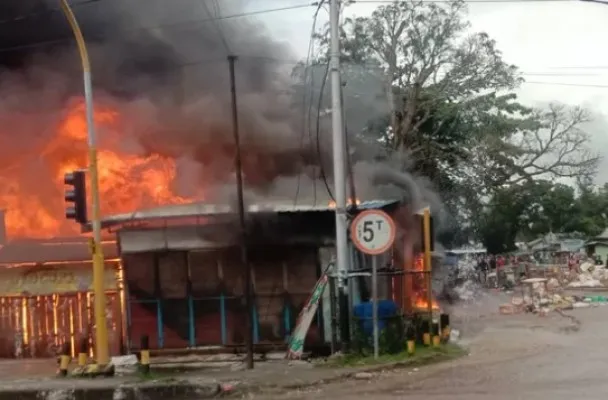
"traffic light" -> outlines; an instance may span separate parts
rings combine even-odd
[[[87,215],[86,183],[86,174],[83,169],[64,174],[64,182],[66,186],[65,199],[67,205],[65,214],[67,219],[72,219],[81,224],[85,224],[88,222]]]

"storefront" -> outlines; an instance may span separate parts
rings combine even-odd
[[[64,342],[70,343],[73,355],[77,351],[80,338],[88,338],[92,349],[94,333],[92,278],[92,264],[87,259],[87,241],[80,240],[69,242],[45,242],[9,243],[0,249],[0,357],[53,357]],[[107,296],[106,316],[109,326],[111,354],[120,354],[122,347],[122,314],[120,264],[117,258],[116,250],[110,251],[115,245],[109,243],[105,246],[107,255],[105,277],[105,285]],[[46,261],[39,258],[46,257]]]

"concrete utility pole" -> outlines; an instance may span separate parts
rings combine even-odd
[[[348,262],[349,258],[347,238],[346,192],[345,143],[341,94],[340,59],[340,31],[339,22],[340,0],[330,0],[330,60],[331,82],[332,108],[333,165],[334,175],[335,213],[336,235],[336,263],[339,277],[338,278],[341,337],[343,347],[348,347],[350,334],[348,326],[349,316],[347,278]]]

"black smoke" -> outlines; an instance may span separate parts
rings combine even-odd
[[[295,176],[317,158],[311,149],[304,149],[300,144],[299,116],[291,107],[289,68],[283,61],[296,58],[288,45],[271,38],[266,28],[253,17],[227,18],[222,17],[246,13],[244,0],[72,0],[73,8],[87,40],[91,58],[96,100],[111,103],[128,115],[126,134],[139,144],[137,151],[145,155],[158,154],[177,159],[187,158],[197,162],[205,184],[230,180],[234,155],[227,55],[238,54],[236,70],[240,123],[247,179],[253,186],[270,187],[277,176]],[[55,120],[72,97],[82,95],[82,74],[75,43],[69,26],[56,0],[3,0],[0,4],[0,91],[11,96],[11,106],[0,104],[0,120],[4,110],[11,113],[4,116],[15,124],[14,113],[45,112],[46,118],[37,116],[38,126],[18,126],[19,140],[11,140],[13,147],[31,147]],[[255,2],[255,9],[276,8],[276,1]]]
[[[256,17],[224,18],[247,12],[247,5],[257,10],[277,8],[284,3],[273,0],[72,0],[73,7],[88,43],[91,56],[96,102],[108,104],[119,110],[124,118],[120,133],[124,136],[124,150],[144,155],[159,155],[180,161],[179,177],[185,187],[225,185],[233,195],[234,155],[227,55],[237,54],[236,80],[245,177],[248,189],[263,197],[313,199],[325,205],[329,197],[321,176],[332,177],[330,135],[325,125],[331,119],[325,116],[321,125],[320,144],[302,129],[303,109],[294,105],[291,74],[294,64],[285,61],[297,58],[289,45],[271,36],[268,30]],[[57,0],[1,0],[0,9],[0,124],[11,129],[0,129],[0,178],[19,170],[24,177],[46,168],[40,152],[56,133],[54,129],[73,97],[82,95],[82,73],[74,39]],[[412,204],[428,197],[426,188],[408,175],[394,182],[402,166],[391,172],[389,182],[378,182],[378,163],[372,162],[355,165],[358,196],[364,198],[377,196],[376,186],[391,186],[390,194],[398,197],[408,192]],[[350,97],[369,96],[369,88],[364,85]],[[369,107],[360,111],[360,119],[371,111]],[[374,94],[369,104],[379,102]],[[101,146],[105,132],[99,131]],[[347,82],[347,92],[355,84]],[[319,166],[321,158],[324,165],[323,173]],[[347,93],[345,103],[352,102]]]

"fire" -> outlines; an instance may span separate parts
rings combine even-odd
[[[331,208],[335,208],[336,206],[336,202],[333,200],[329,202],[328,205]],[[352,198],[351,200],[350,197],[347,201],[347,205],[349,206],[353,204]],[[356,206],[361,204],[361,200],[357,198],[355,201]]]
[[[416,258],[414,264],[414,270],[421,273],[416,275],[416,283],[417,289],[414,295],[414,300],[413,304],[415,309],[424,310],[428,310],[429,305],[427,292],[428,288],[427,289],[428,284],[426,278],[427,274],[425,274],[424,256],[420,253]],[[440,307],[433,297],[431,300],[431,306],[433,310],[439,310]]]
[[[76,234],[78,229],[73,222],[65,220],[64,211],[65,207],[63,177],[66,172],[87,167],[88,161],[87,128],[84,101],[78,100],[71,103],[57,125],[53,127],[53,135],[44,145],[41,153],[37,150],[32,150],[32,156],[24,155],[25,162],[6,170],[0,170],[0,209],[6,210],[6,223],[9,237],[45,237]],[[143,156],[132,150],[127,150],[128,137],[123,132],[124,117],[117,109],[97,104],[94,117],[99,149],[98,156],[99,182],[102,214],[128,212],[139,208],[193,201],[175,194],[173,185],[177,170],[175,161],[157,154]]]
[[[419,293],[414,303],[414,307],[415,309],[424,310],[428,310],[428,300],[423,298]],[[435,310],[440,310],[439,306],[435,300],[433,298],[432,303],[432,309]]]

